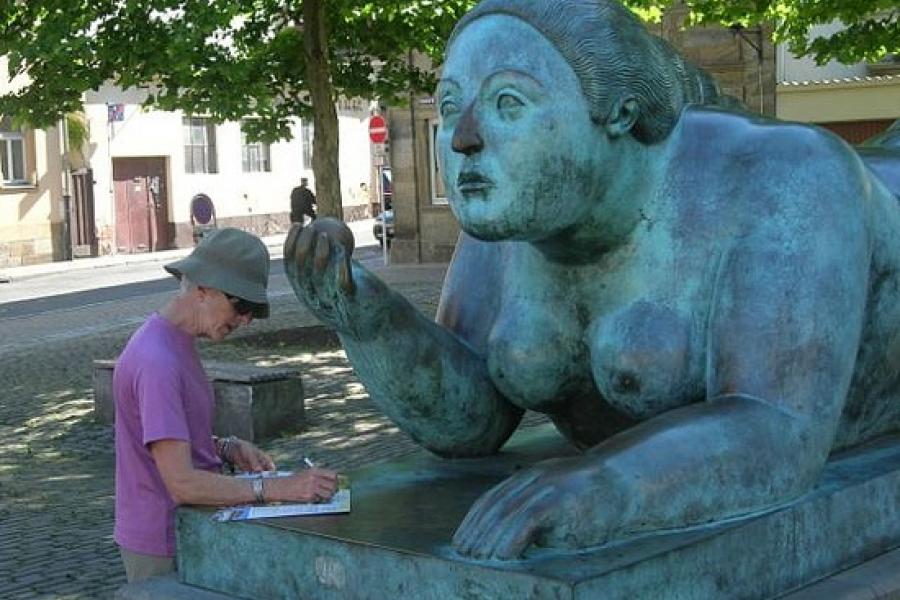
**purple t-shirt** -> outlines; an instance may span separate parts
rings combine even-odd
[[[114,372],[116,472],[116,512],[114,538],[119,545],[134,552],[159,556],[175,556],[174,515],[175,505],[164,484],[149,448],[151,442],[166,439],[182,440],[190,443],[192,464],[195,468],[213,471],[221,467],[212,440],[213,390],[200,361],[193,336],[177,327],[159,314],[153,314],[132,336],[118,360]]]

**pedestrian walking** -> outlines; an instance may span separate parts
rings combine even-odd
[[[294,188],[290,194],[291,206],[291,222],[305,224],[307,216],[311,222],[316,218],[316,209],[317,207],[315,194],[308,188],[308,179],[304,177],[300,181],[300,185]]]

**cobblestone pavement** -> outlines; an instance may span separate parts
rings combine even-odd
[[[111,427],[92,421],[92,359],[116,357],[136,325],[165,301],[169,294],[158,294],[49,314],[0,324],[0,487],[0,598],[109,598],[125,579],[112,534],[114,454]],[[301,456],[311,456],[324,465],[344,471],[416,450],[416,446],[373,407],[340,348],[304,341],[295,329],[316,324],[314,318],[284,289],[273,294],[273,316],[223,344],[202,344],[204,358],[245,361],[260,365],[286,365],[300,367],[305,387],[307,426],[303,432],[262,444],[286,468],[299,463]],[[427,314],[435,313],[443,270],[431,266],[386,268],[380,275]],[[529,424],[542,420],[532,415]]]

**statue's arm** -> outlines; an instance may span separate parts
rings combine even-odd
[[[375,403],[402,429],[426,448],[445,456],[479,456],[493,453],[506,441],[520,421],[522,412],[499,395],[489,378],[485,358],[462,336],[425,316],[402,296],[391,289],[360,264],[347,259],[343,247],[330,237],[311,243],[307,240],[287,240],[285,262],[289,278],[298,296],[324,321],[336,329],[354,369]],[[464,285],[456,280],[465,276],[467,258],[455,260],[447,275],[450,287]],[[470,306],[462,309],[489,321],[491,317]],[[490,310],[490,302],[482,310]]]

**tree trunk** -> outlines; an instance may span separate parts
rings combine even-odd
[[[328,30],[322,0],[303,0],[303,10],[304,48],[306,64],[306,72],[313,110],[313,167],[319,216],[332,216],[343,220],[339,169],[339,149],[338,122],[335,104],[336,100],[331,78],[328,51]]]

